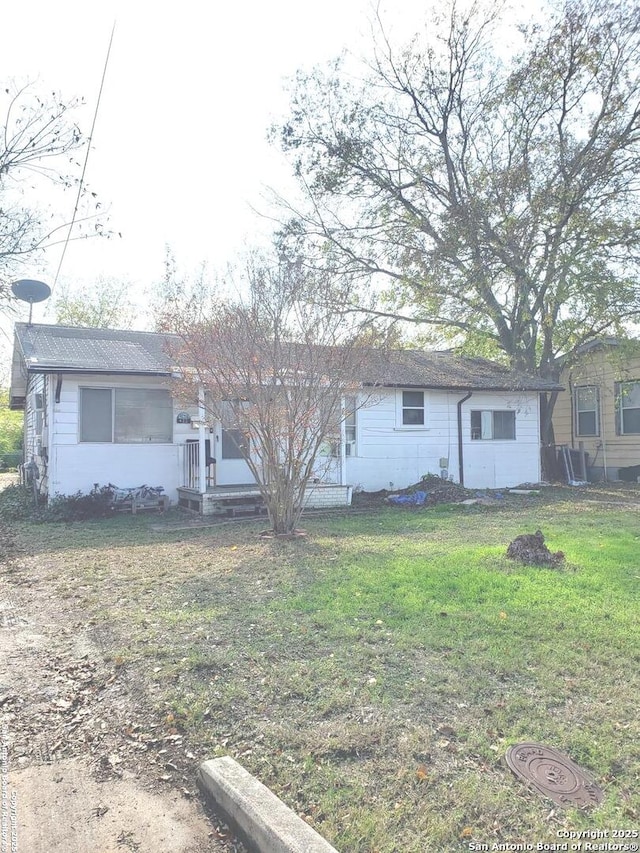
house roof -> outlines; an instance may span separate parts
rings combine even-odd
[[[472,390],[529,391],[546,391],[561,390],[562,386],[555,382],[512,370],[507,367],[483,358],[457,355],[449,351],[430,351],[403,350],[390,352],[388,360],[388,365],[377,379],[377,384],[398,387],[436,388],[466,391]]]
[[[14,349],[11,376],[10,405],[16,409],[22,406],[26,392],[28,374],[39,373],[76,373],[157,376],[168,376],[172,374],[172,362],[166,350],[167,335],[147,332],[37,324],[16,323],[15,328]]]
[[[171,376],[176,370],[167,345],[174,339],[171,335],[149,332],[17,323],[15,327],[15,339],[12,367],[10,405],[15,408],[22,408],[26,394],[28,375],[36,373],[72,373],[153,376]],[[515,371],[485,359],[456,355],[450,352],[432,352],[412,350],[390,352],[382,366],[379,361],[374,375],[363,377],[365,384],[392,387],[407,387],[460,390],[477,390],[540,391],[559,390],[562,385]]]

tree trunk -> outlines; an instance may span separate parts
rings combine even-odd
[[[557,390],[550,393],[542,393],[540,396],[540,436],[542,446],[550,446],[555,444],[555,439],[552,418],[555,405],[558,395]]]
[[[541,457],[542,476],[545,481],[554,481],[559,479],[559,473],[555,448],[555,438],[552,419],[554,407],[558,396],[558,391],[540,394],[540,423]]]

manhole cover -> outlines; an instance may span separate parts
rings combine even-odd
[[[551,747],[533,743],[522,743],[510,747],[506,754],[506,760],[509,767],[519,778],[528,783],[539,792],[561,806],[568,807],[574,806],[581,807],[595,806],[603,800],[603,792],[593,781],[590,776],[567,757]]]

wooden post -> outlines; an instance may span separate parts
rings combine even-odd
[[[204,388],[200,385],[198,393],[198,408],[199,428],[198,432],[199,444],[198,470],[199,476],[199,490],[201,494],[206,494],[207,488],[206,443],[206,426],[205,421],[206,417],[205,404],[205,395]]]

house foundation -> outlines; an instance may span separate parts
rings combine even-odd
[[[178,487],[178,505],[183,508],[204,515],[215,515],[258,514],[264,510],[263,500],[258,488],[254,485],[209,487],[206,492],[199,492],[196,488]],[[315,509],[347,507],[351,505],[353,489],[347,485],[319,483],[310,485],[306,491],[304,507],[308,509]]]

